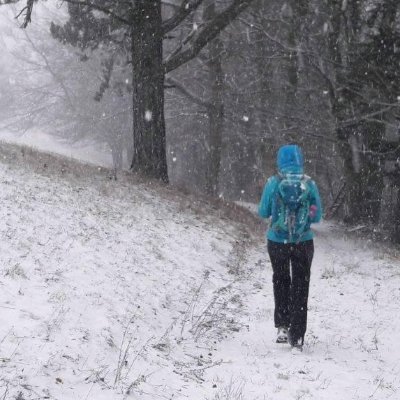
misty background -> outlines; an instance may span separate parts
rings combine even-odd
[[[175,68],[168,68],[164,83],[165,107],[166,157],[170,184],[187,190],[233,201],[258,202],[265,180],[275,173],[275,154],[280,145],[296,142],[305,150],[306,173],[315,179],[321,190],[327,218],[335,218],[370,231],[386,239],[400,243],[400,126],[400,6],[396,0],[362,0],[357,2],[314,0],[269,1],[255,0],[193,58]],[[16,19],[24,4],[20,3],[0,7],[0,53],[0,129],[3,140],[27,141],[36,146],[52,137],[47,147],[59,152],[63,147],[71,149],[70,155],[111,166],[113,178],[118,178],[118,171],[130,169],[135,151],[133,136],[133,93],[130,42],[126,40],[126,31],[101,11],[61,2],[35,3],[31,22],[26,29],[21,29],[21,17]],[[163,51],[166,63],[177,55],[197,33],[228,6],[225,0],[205,0],[164,36]],[[168,21],[180,8],[182,0],[164,0],[161,17]],[[144,118],[151,120],[153,116],[150,111]]]

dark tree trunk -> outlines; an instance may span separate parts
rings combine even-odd
[[[166,155],[166,145],[164,111],[164,81],[163,58],[163,40],[161,6],[161,0],[137,0],[133,11],[132,32],[132,58],[133,110],[133,139],[134,151],[132,163],[132,169],[168,182],[168,177]]]
[[[385,135],[384,124],[367,120],[358,116],[375,112],[376,121],[384,116],[372,104],[366,104],[358,94],[368,87],[362,70],[363,60],[357,60],[356,54],[360,46],[357,34],[360,30],[360,15],[358,2],[349,2],[344,13],[340,2],[331,2],[331,32],[328,39],[328,46],[333,68],[334,86],[331,90],[332,114],[336,121],[336,137],[340,144],[340,153],[344,163],[344,170],[346,185],[345,217],[350,223],[365,222],[371,222],[376,223],[379,219],[381,197],[383,188],[383,176],[380,161],[374,153],[379,154],[382,141]]]
[[[344,206],[344,218],[349,222],[357,222],[361,220],[362,200],[362,184],[361,169],[360,160],[356,160],[359,154],[355,152],[355,148],[351,144],[352,137],[357,129],[356,125],[342,126],[345,121],[352,118],[351,110],[354,108],[352,95],[345,88],[347,83],[345,66],[347,62],[348,52],[347,47],[350,39],[347,35],[346,22],[341,7],[341,1],[333,1],[330,5],[330,16],[331,32],[329,33],[327,42],[329,54],[332,64],[332,69],[333,81],[330,89],[331,107],[332,114],[336,121],[336,138],[339,144],[339,152],[344,164],[344,177],[346,192]]]
[[[392,235],[391,240],[396,243],[400,244],[400,191],[399,187],[395,187],[395,201],[393,202],[395,206],[394,209],[394,219],[392,223]]]
[[[349,138],[351,135],[350,129],[343,129],[337,128],[337,133],[336,135],[339,139],[339,151],[344,163],[343,171],[344,171],[346,186],[344,220],[349,223],[354,223],[362,221],[363,203],[363,192],[361,170],[356,166],[357,162],[355,159],[356,155],[350,145]]]
[[[300,74],[304,68],[304,39],[305,24],[307,20],[308,8],[308,0],[291,0],[287,6],[290,8],[286,11],[289,12],[287,42],[290,49],[287,52],[287,86],[285,89],[286,96],[285,101],[285,111],[288,115],[287,124],[289,126],[293,125],[292,118],[293,113],[297,110],[297,105],[299,100],[298,91],[299,93]],[[297,134],[297,132],[292,133]]]
[[[278,146],[279,139],[278,135],[271,134],[271,130],[270,115],[275,114],[278,101],[275,100],[273,90],[274,65],[271,61],[275,52],[275,47],[265,40],[265,33],[270,27],[270,22],[263,16],[267,13],[269,5],[262,0],[258,0],[255,7],[259,14],[255,16],[255,22],[261,27],[252,33],[251,41],[256,44],[254,46],[254,56],[255,76],[259,78],[259,95],[257,99],[258,117],[258,123],[260,131],[264,133],[259,143],[256,144],[255,153],[255,158],[259,173],[257,179],[258,195],[260,198],[267,177],[275,173],[275,153]]]
[[[222,58],[223,44],[218,36],[208,46],[208,53],[209,59],[207,64],[209,75],[209,79],[211,86],[211,92],[210,105],[208,109],[209,127],[208,148],[208,164],[206,170],[206,190],[209,195],[217,195],[219,188],[219,180],[221,165],[222,139],[224,120],[223,87],[224,76],[222,66]],[[206,4],[204,15],[206,21],[214,18],[216,13],[214,0],[209,0]]]

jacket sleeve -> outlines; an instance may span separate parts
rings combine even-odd
[[[265,185],[259,205],[258,209],[258,213],[260,217],[264,218],[268,218],[271,216],[272,212],[272,200],[276,185],[277,181],[275,177],[270,177],[272,178],[269,178]]]
[[[310,204],[316,206],[316,212],[314,216],[310,218],[310,223],[315,223],[320,222],[321,219],[323,214],[322,202],[320,197],[318,188],[315,182],[311,180],[310,184],[310,188],[311,198]]]

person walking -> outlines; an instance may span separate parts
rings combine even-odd
[[[307,308],[311,267],[314,251],[313,233],[310,228],[312,223],[320,222],[322,215],[322,205],[317,185],[312,179],[304,174],[304,160],[301,148],[297,145],[292,144],[283,146],[279,150],[277,156],[278,174],[267,179],[259,205],[258,214],[263,218],[270,218],[270,226],[266,234],[268,251],[273,271],[273,288],[275,305],[274,322],[277,329],[277,343],[288,343],[296,350],[302,351],[307,325]]]

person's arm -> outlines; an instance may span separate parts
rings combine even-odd
[[[269,178],[264,187],[264,188],[261,199],[259,204],[258,211],[259,216],[263,218],[268,218],[271,216],[272,212],[272,198],[275,190],[276,184],[277,182],[276,177],[272,177],[270,178]]]
[[[317,223],[321,220],[323,212],[321,199],[319,193],[318,187],[314,181],[311,181],[310,184],[311,201],[310,204],[310,222],[313,223]]]

